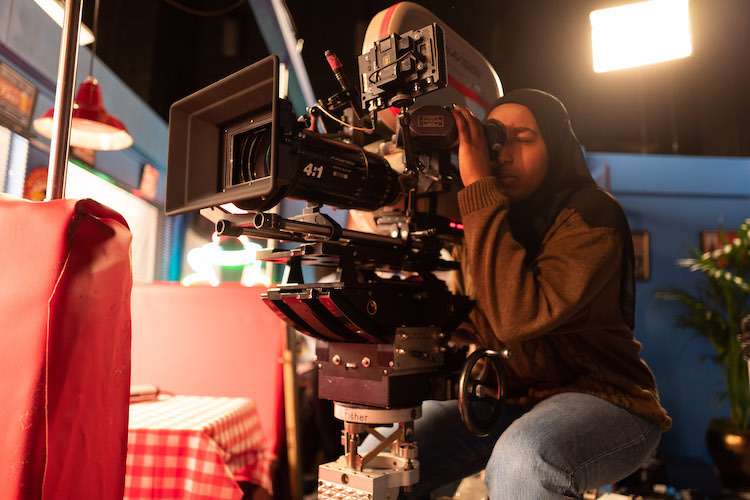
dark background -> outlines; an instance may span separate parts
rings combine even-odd
[[[417,0],[485,55],[496,70],[506,91],[523,87],[541,88],[558,96],[566,104],[582,144],[591,151],[634,152],[720,156],[750,156],[750,0],[691,0],[690,8],[693,55],[681,60],[600,74],[593,73],[589,15],[592,10],[630,3],[634,1],[592,0]],[[268,51],[247,1],[224,15],[208,17],[186,13],[163,0],[130,0],[126,2],[100,0],[97,55],[166,121],[171,103],[268,55]],[[322,54],[327,49],[335,50],[353,81],[356,62],[367,25],[375,14],[395,1],[286,0],[300,39],[304,40],[303,56],[317,98],[326,97],[338,89]],[[236,0],[171,0],[195,9],[216,10],[232,5]],[[84,23],[92,26],[94,0],[84,2]]]

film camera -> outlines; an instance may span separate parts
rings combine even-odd
[[[459,399],[463,420],[474,433],[485,436],[503,412],[504,386],[500,353],[480,349],[471,354],[449,343],[451,333],[467,315],[471,304],[466,297],[452,293],[434,272],[455,269],[458,264],[441,256],[461,237],[460,222],[436,215],[436,196],[458,180],[448,152],[458,136],[451,112],[441,105],[410,109],[417,97],[446,86],[448,78],[443,28],[434,23],[423,28],[382,38],[358,59],[361,93],[348,82],[335,55],[326,53],[342,91],[308,109],[308,113],[296,119],[289,102],[279,98],[279,63],[272,55],[172,105],[170,117],[166,211],[170,215],[196,210],[215,222],[218,234],[233,236],[242,235],[301,243],[296,249],[266,249],[257,255],[262,260],[286,264],[284,282],[262,295],[266,304],[294,328],[317,339],[318,396],[335,402],[335,416],[344,422],[342,458],[319,468],[319,498],[357,498],[396,499],[400,488],[415,484],[420,476],[412,422],[419,417],[424,399]],[[322,204],[368,211],[378,210],[378,223],[385,233],[370,233],[346,229],[319,211]],[[302,215],[288,219],[267,211],[286,198],[304,199],[309,204]],[[336,274],[332,283],[305,283],[302,267],[306,265],[327,268]],[[394,135],[378,128],[378,112],[396,107],[399,123]],[[358,454],[359,435],[366,430],[377,437],[382,443],[364,457]],[[486,126],[490,144],[500,148],[507,135],[497,121]],[[320,121],[341,124],[340,131],[319,134],[315,128]],[[381,436],[374,428],[375,424],[400,424],[390,436]],[[427,201],[427,211],[416,210],[421,200]],[[484,376],[476,377],[478,366],[484,366]],[[385,208],[400,203],[401,209]]]

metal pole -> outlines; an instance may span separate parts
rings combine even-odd
[[[66,0],[65,5],[65,12],[61,40],[55,100],[47,185],[46,200],[59,199],[64,197],[64,193],[70,134],[74,88],[78,55],[78,40],[81,22],[82,10],[82,0]]]
[[[282,326],[282,366],[286,435],[289,494],[292,500],[302,500],[302,489],[301,458],[299,444],[300,440],[299,427],[299,418],[298,383],[296,369],[296,331],[290,326],[285,323]]]

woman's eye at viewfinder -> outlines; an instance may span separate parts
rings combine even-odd
[[[536,138],[536,133],[532,130],[526,128],[522,128],[511,133],[510,135],[510,139],[519,142],[533,142]]]

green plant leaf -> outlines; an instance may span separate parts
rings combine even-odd
[[[716,402],[728,401],[730,409],[730,420],[737,430],[747,429],[750,415],[750,393],[747,364],[742,355],[740,343],[737,338],[742,318],[750,313],[750,218],[737,230],[737,238],[729,241],[724,230],[720,229],[721,248],[704,253],[694,248],[687,250],[692,257],[676,261],[676,265],[701,274],[703,278],[693,289],[674,287],[656,292],[656,298],[677,302],[681,307],[681,312],[675,316],[675,325],[695,332],[710,343],[714,351],[714,357],[704,354],[699,357],[701,362],[710,357],[720,368],[724,381],[724,389],[713,395]]]

